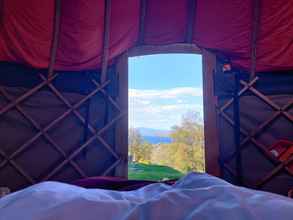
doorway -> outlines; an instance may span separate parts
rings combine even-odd
[[[191,171],[204,172],[204,140],[203,107],[203,98],[202,59],[201,55],[195,54],[181,54],[162,54],[130,57],[128,60],[129,78],[129,101],[129,123],[129,167],[128,171],[130,179],[163,180],[164,179],[176,179]]]

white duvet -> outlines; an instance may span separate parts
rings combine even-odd
[[[173,220],[190,219],[203,220],[207,219],[226,220],[245,220],[249,219],[266,220],[293,220],[293,200],[285,197],[263,192],[251,190],[234,186],[224,181],[206,174],[202,174],[190,173],[172,186],[168,186],[163,184],[153,184],[135,191],[125,192],[119,192],[106,190],[92,189],[86,189],[70,185],[54,182],[47,182],[35,185],[0,199],[0,220],[119,220],[137,220],[164,219]]]

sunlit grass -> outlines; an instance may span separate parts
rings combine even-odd
[[[173,168],[166,166],[154,165],[138,163],[130,163],[128,169],[128,175],[129,179],[144,180],[148,180],[159,181],[167,179],[169,180],[174,179],[178,179],[184,175],[184,174],[177,170]]]

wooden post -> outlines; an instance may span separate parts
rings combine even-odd
[[[187,22],[186,37],[185,42],[191,44],[192,42],[193,37],[194,23],[196,12],[196,6],[197,0],[189,0],[188,3],[188,13]]]
[[[105,0],[105,6],[104,25],[104,33],[103,42],[102,61],[101,80],[102,85],[107,79],[108,60],[109,56],[109,52],[110,36],[110,28],[111,10],[111,0]]]
[[[143,45],[144,43],[144,36],[145,24],[145,20],[147,9],[147,0],[140,0],[140,17],[139,32],[138,41],[138,45]]]
[[[53,35],[50,54],[50,59],[48,71],[48,79],[49,79],[53,76],[55,63],[56,61],[57,52],[59,41],[60,28],[61,20],[61,0],[56,0],[55,3],[55,17],[54,22]]]
[[[251,80],[255,78],[256,74],[256,70],[257,54],[257,39],[259,30],[260,16],[260,1],[262,0],[252,0],[253,11],[252,16],[252,21],[251,40],[251,69],[250,78]]]
[[[124,114],[124,116],[117,122],[116,127],[116,132],[115,136],[116,142],[115,147],[116,147],[115,151],[121,157],[121,162],[117,166],[115,172],[115,176],[126,177],[128,176],[128,114]],[[128,113],[128,55],[125,53],[119,58],[117,63],[116,70],[118,75],[119,85],[119,94],[117,100],[122,113]]]
[[[219,143],[218,136],[217,117],[216,106],[217,100],[214,94],[214,84],[213,71],[215,67],[216,63],[216,59],[215,55],[208,51],[204,49],[202,52],[203,70],[203,90],[204,98],[203,96],[204,102],[204,123],[205,145],[205,162],[206,172],[212,175],[216,176],[220,176],[220,169],[218,160],[219,158]]]

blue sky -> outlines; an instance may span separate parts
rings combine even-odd
[[[180,124],[181,119],[183,114],[191,110],[198,111],[201,115],[203,111],[202,82],[202,65],[201,56],[193,54],[162,54],[158,55],[154,55],[134,57],[129,59],[129,127],[143,127],[159,129],[169,129],[174,125]]]

